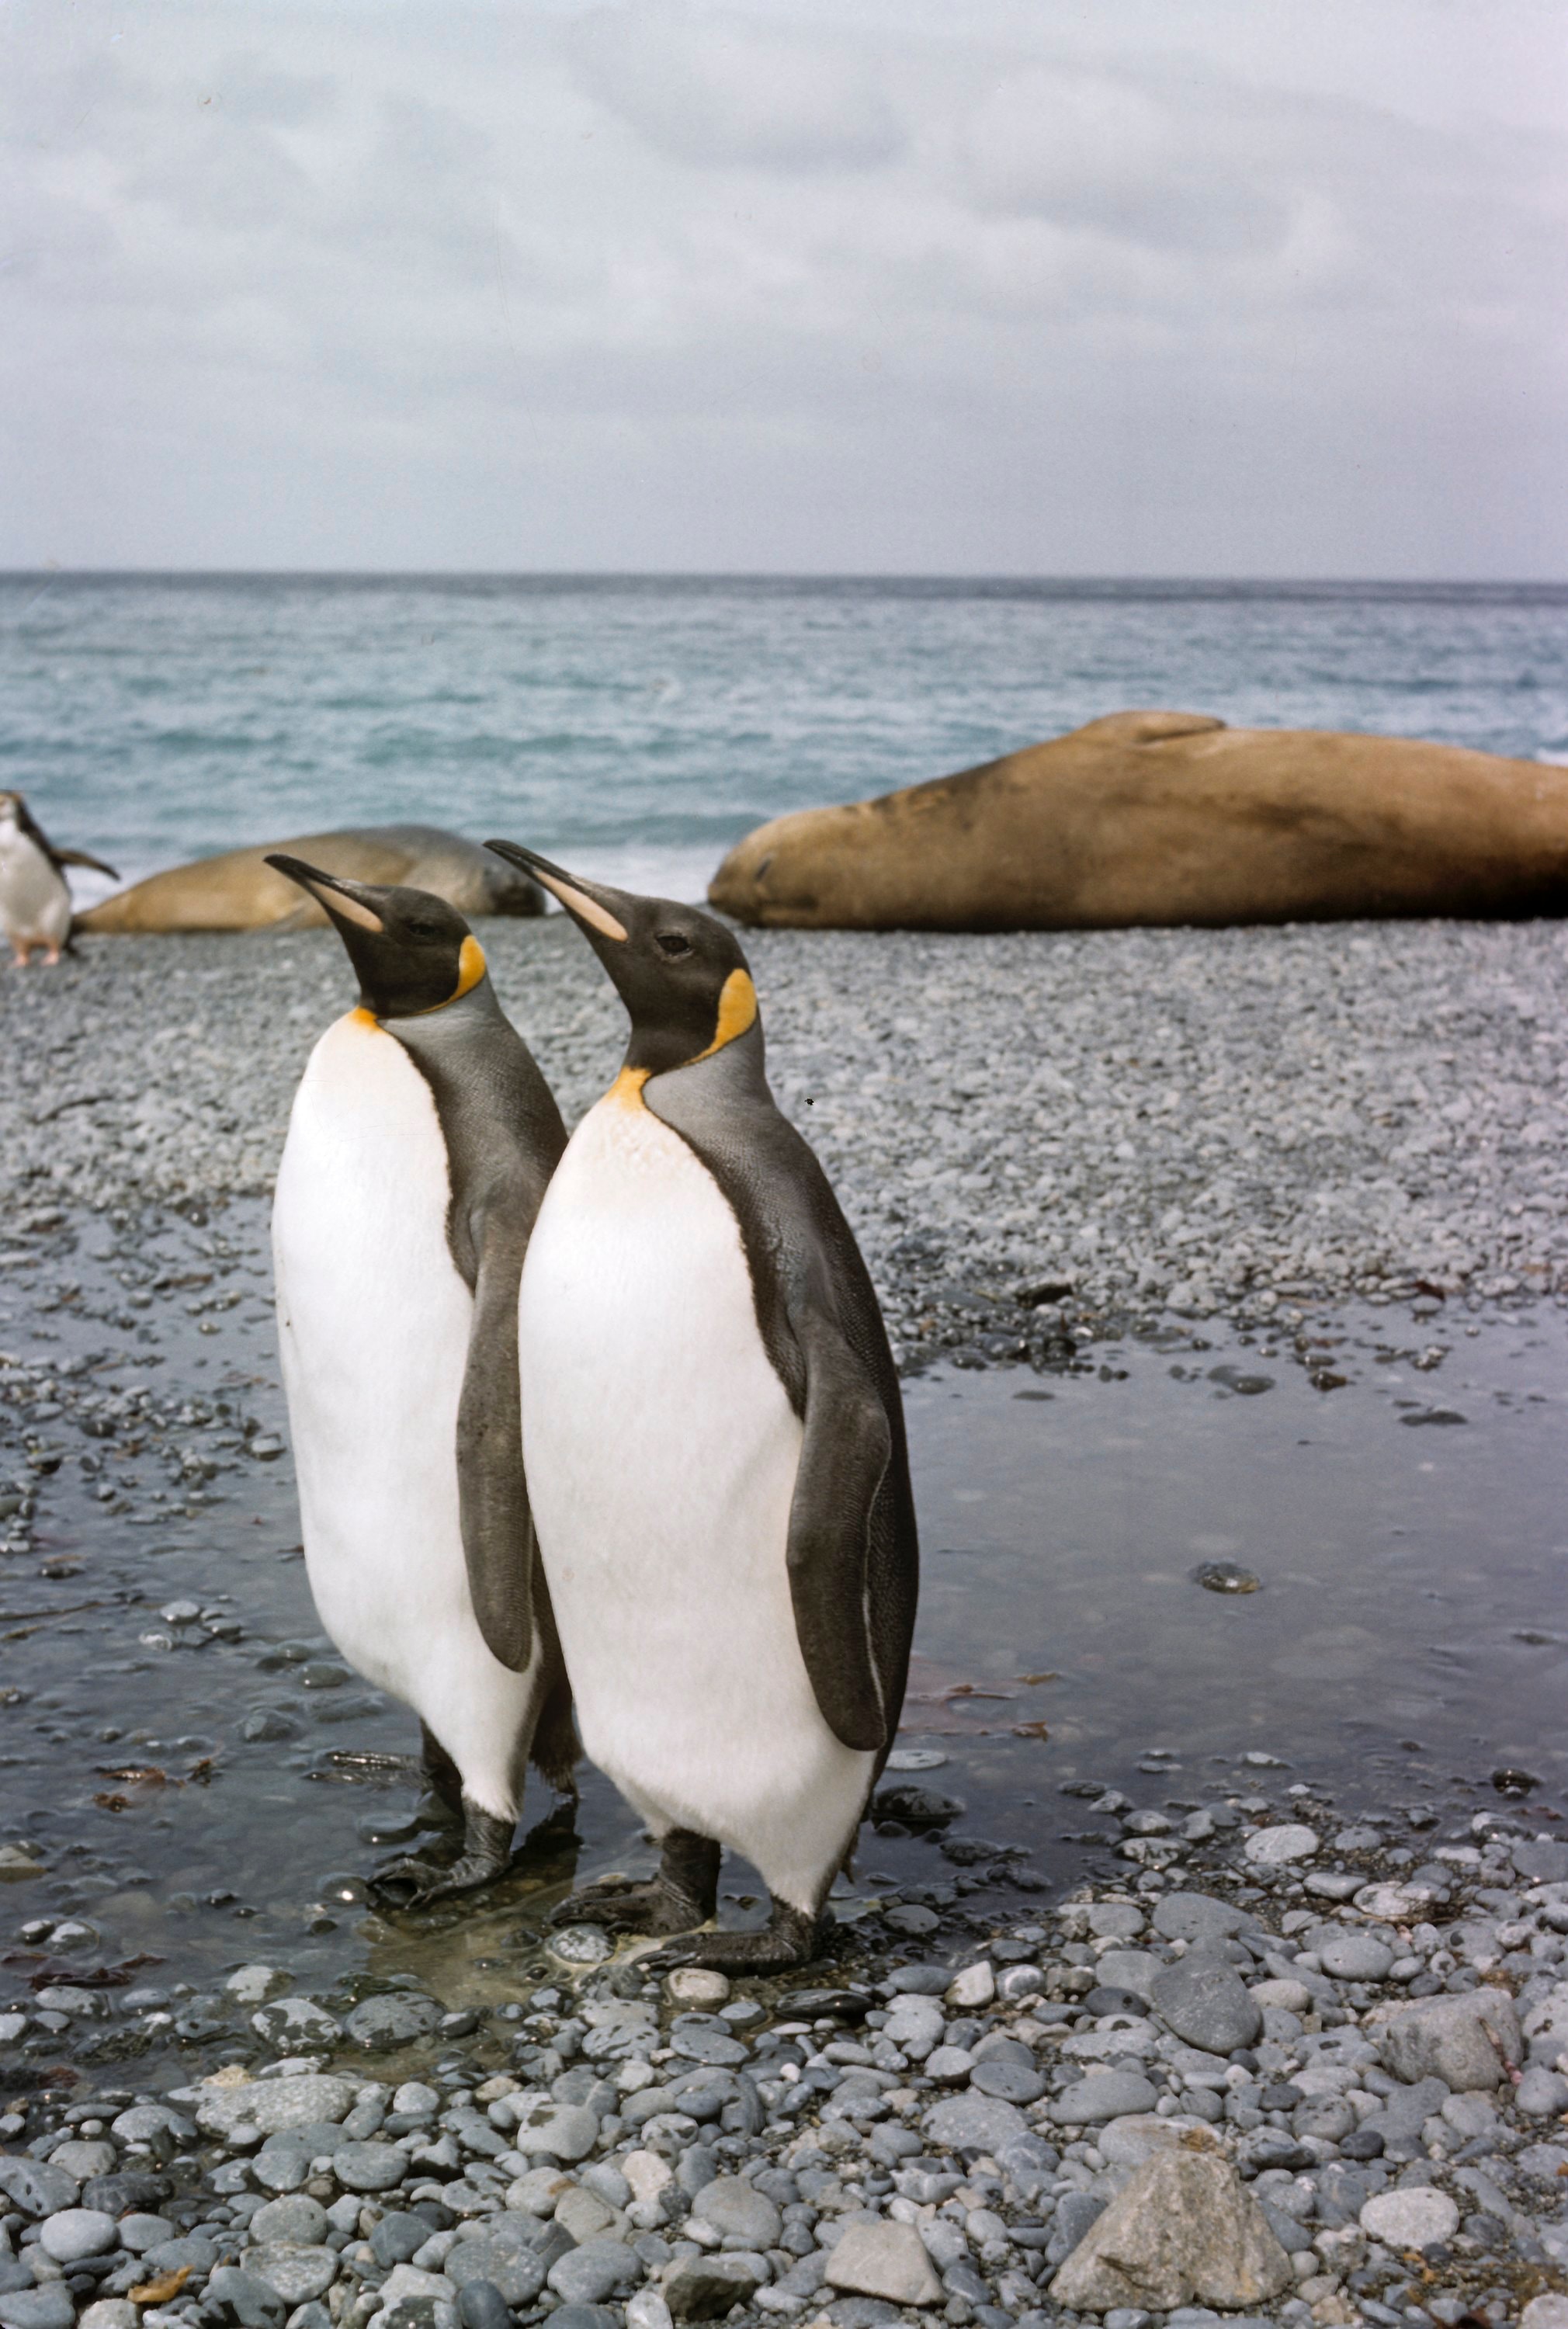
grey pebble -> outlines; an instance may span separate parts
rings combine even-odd
[[[549,2287],[567,2303],[598,2304],[632,2287],[642,2276],[642,2261],[632,2249],[619,2241],[598,2238],[589,2239],[559,2258],[550,2268],[548,2277]]]
[[[367,2141],[344,2144],[332,2152],[333,2172],[346,2192],[373,2194],[394,2187],[404,2178],[408,2164],[405,2154],[390,2144]]]
[[[1252,2045],[1263,2030],[1263,2013],[1233,1966],[1217,1957],[1195,1948],[1187,1957],[1162,1969],[1150,1983],[1150,1996],[1156,2012],[1176,2035],[1207,2052],[1223,2056]]]
[[[0,2329],[73,2329],[76,2318],[76,2306],[70,2295],[62,2282],[52,2282],[38,2287],[0,2294]]]
[[[220,2321],[239,2324],[241,2329],[281,2329],[290,2308],[283,2296],[268,2282],[248,2270],[233,2266],[223,2266],[211,2274],[203,2296],[204,2306],[211,2310]]]
[[[435,2030],[441,2019],[442,2008],[433,2000],[415,1994],[396,1993],[363,2000],[348,2013],[343,2025],[343,2034],[355,2045],[372,2052],[389,2051],[418,2041]]]
[[[55,2261],[66,2267],[80,2259],[103,2254],[118,2245],[118,2235],[114,2218],[103,2211],[78,2207],[62,2210],[44,2219],[40,2228],[40,2247]]]
[[[464,2329],[512,2329],[512,2312],[505,2296],[493,2283],[484,2279],[474,2279],[465,2284],[459,2290],[456,2307],[458,2320]]]
[[[1101,2072],[1072,2085],[1056,2097],[1051,2107],[1053,2117],[1063,2126],[1102,2125],[1125,2116],[1153,2111],[1159,2092],[1149,2080],[1137,2072],[1111,2070]]]

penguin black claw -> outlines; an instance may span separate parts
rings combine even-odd
[[[659,1878],[645,1881],[606,1879],[568,1898],[552,1915],[551,1925],[565,1926],[585,1923],[620,1932],[671,1937],[690,1931],[694,1922],[701,1921],[701,1909],[690,1897],[673,1890]]]
[[[643,1958],[640,1970],[657,1975],[692,1966],[728,1973],[768,1975],[805,1966],[820,1955],[828,1919],[778,1903],[767,1926],[758,1930],[696,1932]]]
[[[551,1921],[559,1925],[586,1922],[615,1930],[658,1935],[683,1935],[712,1917],[717,1900],[720,1848],[716,1841],[681,1828],[671,1828],[663,1838],[660,1872],[650,1881],[607,1877],[571,1896],[556,1909]]]
[[[395,1904],[404,1908],[422,1907],[434,1900],[478,1890],[504,1874],[510,1865],[513,1824],[465,1804],[465,1849],[456,1862],[445,1865],[408,1854],[385,1866],[371,1881],[375,1891],[388,1891],[408,1886],[407,1896]]]

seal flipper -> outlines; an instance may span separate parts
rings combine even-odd
[[[515,1672],[526,1670],[536,1643],[533,1601],[538,1560],[522,1461],[518,1357],[517,1259],[493,1248],[511,1241],[492,1236],[482,1240],[467,1360],[458,1410],[456,1438],[461,1527],[471,1598],[483,1638],[497,1661]]]

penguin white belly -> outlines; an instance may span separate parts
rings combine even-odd
[[[875,1758],[843,1747],[821,1716],[798,1643],[786,1570],[787,1530],[803,1432],[762,1343],[736,1216],[706,1168],[679,1135],[615,1090],[578,1126],[543,1201],[524,1265],[520,1304],[524,1455],[536,1526],[587,1751],[659,1831],[678,1825],[731,1845],[756,1864],[776,1898],[814,1910],[829,1887],[863,1807]]]
[[[519,1674],[500,1664],[484,1644],[473,1611],[461,1536],[455,1429],[474,1306],[446,1242],[451,1174],[431,1089],[396,1039],[357,1013],[331,1027],[316,1046],[295,1101],[272,1216],[279,1331],[310,1583],[323,1625],[347,1659],[368,1679],[415,1708],[459,1767],[467,1796],[499,1817],[515,1816],[540,1654]]]
[[[11,826],[0,838],[0,927],[15,946],[36,945],[56,949],[64,945],[71,922],[71,905],[68,884],[49,856],[20,827]]]

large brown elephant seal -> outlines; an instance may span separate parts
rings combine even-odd
[[[302,856],[333,876],[382,885],[417,888],[434,893],[465,916],[537,915],[546,910],[543,893],[531,880],[473,843],[438,828],[411,824],[352,828],[273,842],[204,859],[154,875],[78,916],[78,928],[92,932],[163,932],[296,929],[326,923],[324,910],[265,862],[272,853]]]
[[[1568,769],[1409,740],[1324,731],[1231,729],[1204,715],[1150,711],[1120,712],[981,767],[855,805],[794,813],[762,825],[728,853],[709,890],[710,903],[746,924],[770,926],[986,930],[1225,924],[1393,916],[1517,916],[1568,912]]]

